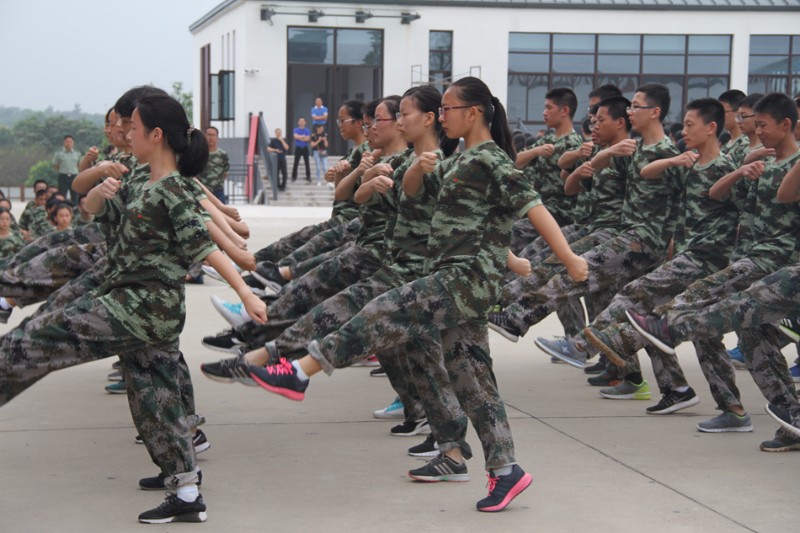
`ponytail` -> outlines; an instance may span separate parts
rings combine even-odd
[[[474,77],[465,77],[454,82],[451,87],[457,88],[460,97],[465,103],[482,107],[485,124],[489,127],[492,138],[497,145],[508,154],[512,160],[516,160],[516,152],[514,148],[505,110],[498,98],[492,95],[488,87],[482,80]]]
[[[176,156],[179,173],[185,177],[193,177],[204,171],[207,165],[209,154],[208,145],[205,137],[201,131],[195,128],[189,123],[183,108],[174,98],[166,95],[158,95],[142,98],[138,103],[137,108],[143,124],[149,132],[157,127],[162,130],[166,143]]]

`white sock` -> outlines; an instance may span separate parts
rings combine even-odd
[[[681,387],[675,387],[674,389],[676,392],[683,393],[687,391],[688,391],[689,387],[687,386],[683,386]]]
[[[303,381],[309,381],[309,377],[303,370],[300,366],[298,360],[294,360],[293,362],[292,360],[292,366],[296,369],[297,375],[298,378]]]
[[[0,297],[0,309],[7,310],[12,309],[11,305],[8,302],[4,297]]]
[[[513,465],[508,465],[493,470],[494,473],[496,477],[505,476],[511,474],[513,469]]]
[[[185,502],[191,503],[195,501],[199,495],[199,490],[197,484],[190,484],[177,487],[176,494],[178,498]]]

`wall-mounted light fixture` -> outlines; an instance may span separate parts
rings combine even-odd
[[[355,12],[355,19],[356,23],[363,23],[368,19],[373,17],[373,14],[370,12],[362,10],[359,10]]]

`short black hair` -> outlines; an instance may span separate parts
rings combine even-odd
[[[798,119],[798,108],[794,101],[789,97],[782,93],[769,93],[758,101],[753,108],[754,112],[760,114],[766,114],[773,118],[776,122],[781,122],[786,119],[790,119],[791,128],[794,128]]]
[[[37,191],[36,192],[35,197],[38,198],[42,196],[47,196],[48,192],[48,190],[46,189],[41,189]]]
[[[640,92],[644,94],[646,99],[649,104],[658,107],[660,110],[660,120],[663,121],[669,112],[671,97],[668,89],[665,85],[658,83],[646,83],[637,88],[635,92]]]
[[[744,92],[740,90],[736,89],[732,89],[722,93],[718,98],[720,102],[729,104],[730,108],[735,111],[737,110],[741,102],[746,96]]]
[[[63,137],[63,140],[69,139],[73,139],[74,141],[74,137],[72,135],[68,134]]]
[[[110,116],[113,111],[114,111],[114,107],[112,107],[108,109],[105,115],[104,121],[105,125],[109,125],[110,123]]]
[[[626,98],[622,96],[617,96],[613,97],[607,98],[597,104],[598,109],[602,107],[606,108],[609,115],[612,119],[616,120],[622,117],[625,121],[626,131],[630,132],[632,127],[630,122],[630,118],[627,112],[628,107],[631,105],[630,101]]]
[[[616,85],[612,84],[605,84],[593,89],[588,95],[590,99],[596,97],[602,100],[618,96],[622,96],[622,92]]]
[[[759,100],[765,95],[762,93],[751,93],[741,100],[738,107],[746,107],[752,109],[758,100]]]
[[[715,132],[718,139],[724,129],[725,117],[725,111],[723,105],[719,100],[711,98],[699,98],[688,103],[685,108],[686,111],[695,110],[705,125],[714,123],[716,128]]]
[[[551,100],[559,107],[568,107],[570,111],[569,112],[570,118],[574,118],[577,108],[577,97],[572,89],[565,87],[558,87],[553,89],[552,89],[546,93],[545,98]]]
[[[219,136],[219,131],[217,127],[212,125],[210,125],[205,128],[206,130],[211,129],[215,130],[215,131]]]

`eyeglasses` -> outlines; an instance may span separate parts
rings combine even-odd
[[[632,105],[626,108],[628,112],[634,112],[640,109],[653,109],[657,107],[658,106],[644,106]]]
[[[735,118],[736,122],[743,122],[747,119],[750,118],[755,117],[755,114],[750,114],[744,115],[746,114],[737,114]]]
[[[347,123],[355,121],[356,119],[351,118],[343,120],[339,119],[336,120],[337,126],[341,127],[343,125]]]
[[[439,108],[439,114],[443,119],[450,110],[461,109],[469,108],[474,106],[474,104],[470,105],[450,106],[444,106]]]
[[[393,118],[374,118],[372,123],[370,124],[365,123],[362,127],[364,131],[366,131],[373,127],[377,128],[377,124],[381,122],[394,121],[397,119]]]
[[[404,115],[400,112],[397,112],[395,115],[396,120],[400,120],[402,119]],[[404,116],[409,116],[417,114],[422,114],[422,111],[415,111],[417,112],[408,113]]]

